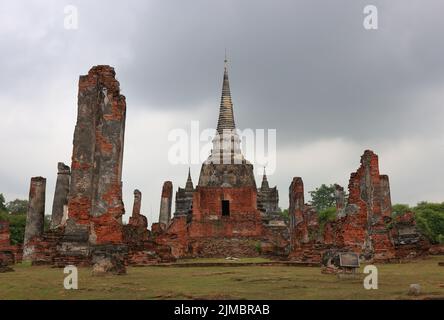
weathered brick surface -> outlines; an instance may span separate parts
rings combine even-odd
[[[192,256],[191,248],[189,245],[189,226],[187,222],[187,217],[183,215],[174,218],[169,226],[167,231],[163,229],[164,226],[157,224],[153,224],[151,231],[154,234],[156,243],[163,245],[171,246],[171,251],[173,256],[177,258],[182,257],[187,257]]]
[[[102,261],[115,262],[129,264],[153,263],[153,256],[156,261],[170,261],[174,260],[169,246],[162,246],[149,239],[150,235],[147,229],[147,218],[140,213],[141,201],[141,193],[136,189],[133,212],[128,225],[122,225],[122,217],[124,210],[122,199],[122,184],[121,180],[126,107],[125,97],[120,94],[119,83],[116,79],[114,69],[109,66],[96,66],[91,69],[87,75],[80,77],[78,97],[78,115],[74,134],[71,173],[68,196],[68,218],[64,224],[63,217],[69,178],[69,167],[60,164],[54,200],[53,226],[58,226],[43,234],[44,194],[44,178],[33,178],[30,193],[30,208],[27,221],[27,234],[28,252],[33,265],[48,264],[63,267],[67,265],[88,266],[94,265],[98,268]]]
[[[193,219],[191,224],[189,233],[191,238],[206,237],[250,237],[259,236],[263,233],[260,213],[256,208],[256,198],[257,194],[255,188],[249,187],[231,188],[198,187],[193,199]],[[228,216],[222,216],[222,200],[228,200],[230,205]]]
[[[10,238],[10,226],[8,221],[0,221],[0,267],[1,265],[5,266],[20,262],[22,261],[23,249],[21,245],[12,245]]]
[[[412,212],[408,212],[397,216],[391,223],[391,236],[395,245],[396,257],[402,259],[416,258],[417,257],[426,255],[430,253],[429,250],[431,246],[428,240],[421,234],[417,228],[414,213]]]
[[[303,244],[309,242],[309,238],[307,224],[304,218],[304,211],[305,207],[304,196],[304,187],[303,183],[302,178],[298,177],[293,178],[293,179],[289,189],[289,210],[291,237],[291,251],[295,250]]]
[[[54,259],[57,254],[57,247],[63,233],[63,228],[59,228],[61,229],[56,229],[46,232],[40,236],[35,237],[30,240],[29,245],[33,246],[33,250],[30,256],[30,260],[32,261],[32,265],[51,265],[54,263]]]
[[[7,221],[0,221],[0,248],[3,248],[10,245],[10,237],[9,222]]]
[[[170,222],[171,218],[171,216],[172,196],[173,186],[171,181],[165,181],[163,185],[161,196],[160,208],[159,217],[159,223],[161,223],[167,226]]]
[[[1,268],[5,268],[2,270],[10,270],[5,267],[11,265],[22,260],[22,250],[21,246],[11,245],[10,240],[10,230],[8,221],[0,221],[0,272],[2,272]]]
[[[133,244],[129,246],[128,258],[126,263],[129,265],[133,265],[138,266],[155,264],[158,263],[173,262],[176,260],[172,253],[172,249],[170,245],[162,245],[152,240],[146,240],[137,244]]]
[[[442,244],[435,244],[430,246],[428,253],[432,255],[444,255],[444,245]]]
[[[265,225],[264,228],[264,234],[261,239],[260,249],[261,255],[270,256],[276,256],[285,257],[289,255],[290,249],[290,236],[289,229],[287,225],[281,225],[277,226],[269,225]]]
[[[59,162],[58,165],[58,171],[55,189],[53,203],[51,221],[51,227],[54,228],[59,227],[62,223],[65,215],[66,220],[67,210],[68,198],[70,179],[70,168],[63,163]]]
[[[140,191],[136,189],[134,192],[134,201],[132,215],[129,219],[128,225],[124,226],[124,238],[126,243],[133,242],[137,242],[143,240],[147,240],[149,235],[148,230],[148,223],[147,219],[144,215],[140,214],[141,205],[141,201],[142,195]]]
[[[326,244],[331,244],[341,248],[346,248],[361,255],[365,259],[377,261],[388,261],[395,258],[395,248],[388,227],[391,217],[391,203],[388,176],[379,174],[378,156],[369,150],[366,150],[361,158],[361,165],[357,171],[351,174],[349,185],[349,196],[347,205],[344,210],[345,215],[340,215],[336,221],[327,224],[325,228],[324,240]]]
[[[90,229],[89,241],[93,244],[122,243],[123,237],[121,217],[124,213],[124,208],[122,198],[122,184],[121,179],[122,171],[123,149],[126,109],[125,97],[120,94],[120,86],[115,77],[115,70],[109,66],[94,66],[86,76],[81,76],[79,82],[78,105],[78,116],[74,135],[71,174],[71,181],[68,205],[68,214],[72,224],[84,225]],[[68,227],[67,232],[78,230],[74,227]]]
[[[237,238],[208,238],[195,240],[190,242],[191,249],[193,257],[210,257],[214,258],[235,257],[255,257],[260,255],[261,242],[260,239],[236,237]]]
[[[24,244],[24,251],[23,255],[26,260],[32,253],[35,247],[29,242],[35,237],[40,237],[43,235],[44,227],[45,201],[46,179],[42,177],[33,177],[31,179],[29,195],[29,200],[27,216],[25,229]]]
[[[288,251],[289,236],[286,225],[280,226],[267,226],[263,224],[260,212],[257,208],[257,190],[253,187],[201,187],[197,186],[193,199],[193,212],[191,221],[184,215],[175,217],[164,232],[161,224],[153,224],[152,231],[158,243],[171,246],[173,256],[178,257],[218,257],[235,256],[239,257],[263,255],[287,255]],[[222,213],[222,200],[228,200],[230,204],[229,215],[225,216]]]
[[[358,249],[361,245],[361,253],[376,260],[388,260],[395,257],[394,248],[387,228],[387,224],[391,215],[391,203],[388,176],[379,174],[379,169],[378,156],[368,149],[361,158],[361,165],[357,172],[351,175],[349,186],[349,194],[348,205],[351,209],[346,218],[357,215],[357,220],[354,216],[350,222],[350,232],[347,229],[347,221],[345,221],[345,232],[343,232],[343,237],[345,244],[354,246]],[[364,235],[355,233],[351,240],[348,234],[355,232],[357,226],[365,230]]]
[[[289,194],[290,240],[290,249],[289,258],[303,262],[308,262],[319,263],[320,261],[322,250],[322,236],[319,224],[319,216],[314,208],[304,203],[304,187],[302,178],[298,177],[293,178],[293,179],[289,189]]]

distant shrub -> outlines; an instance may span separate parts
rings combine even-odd
[[[289,213],[288,209],[283,209],[285,210],[280,211],[280,215],[284,218],[288,219],[289,217]]]
[[[317,211],[320,212],[326,210],[327,210],[335,205],[335,189],[334,185],[330,185],[328,186],[324,184],[323,184],[318,188],[317,188],[313,191],[309,191],[309,193],[311,197],[310,205],[311,205],[316,208]]]
[[[417,206],[413,208],[415,215],[418,227],[424,235],[428,237],[431,242],[436,243],[444,243],[444,203],[436,203],[420,202]]]
[[[321,233],[323,233],[325,225],[329,222],[335,220],[337,216],[337,211],[336,207],[330,207],[323,210],[319,211],[318,215],[319,217],[319,229]]]
[[[25,214],[27,213],[28,205],[28,200],[14,199],[16,200],[11,201],[6,204],[6,208],[9,213],[14,214]]]
[[[414,212],[417,226],[421,233],[429,239],[433,243],[444,243],[444,203],[438,203],[420,202],[414,207],[410,207],[405,204],[396,204],[392,206],[392,216],[395,217],[404,213],[410,211]]]
[[[392,206],[392,216],[395,217],[399,215],[401,215],[407,212],[412,210],[409,205],[405,204],[396,204]]]
[[[335,220],[337,215],[337,211],[336,207],[329,207],[319,212],[319,223],[325,225],[327,222]]]

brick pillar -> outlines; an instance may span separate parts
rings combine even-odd
[[[139,215],[140,215],[141,205],[141,199],[142,195],[140,191],[137,189],[135,189],[134,192],[134,199],[132,215],[133,217]]]
[[[134,201],[132,215],[129,219],[129,225],[140,227],[145,230],[146,230],[148,226],[148,222],[146,217],[140,213],[141,211],[141,200],[142,196],[141,192],[137,189],[135,189],[134,192]]]
[[[289,199],[289,215],[294,217],[294,222],[297,223],[303,219],[304,201],[304,187],[302,178],[298,177],[294,177],[292,182],[290,186]]]
[[[60,161],[58,164],[58,171],[52,210],[51,225],[52,228],[55,228],[61,225],[64,216],[67,211],[68,197],[70,178],[70,168]]]
[[[163,223],[166,227],[169,223],[171,218],[172,195],[173,186],[171,181],[165,181],[163,185],[161,199],[160,208],[159,219],[159,223]]]
[[[305,226],[304,221],[304,216],[303,216],[305,207],[304,194],[304,187],[302,178],[298,177],[294,177],[289,189],[289,210],[290,226],[291,246],[293,250],[297,246],[302,242],[308,242],[308,232]]]
[[[17,251],[17,247],[11,245],[10,240],[10,236],[9,221],[0,221],[0,273],[10,270],[6,266],[14,264],[18,260],[18,256],[16,259]]]
[[[8,247],[10,244],[10,235],[9,222],[7,221],[0,221],[0,250],[5,247]]]
[[[390,190],[389,177],[386,175],[380,175],[381,196],[381,210],[382,216],[387,217],[391,217],[392,210],[391,197]]]
[[[42,177],[33,177],[31,179],[29,197],[29,202],[26,223],[24,241],[24,256],[25,258],[31,254],[32,254],[33,248],[27,246],[28,243],[32,238],[42,236],[44,229],[45,200],[46,179]]]
[[[124,212],[124,207],[122,199],[122,184],[121,180],[123,156],[126,109],[125,97],[120,94],[120,86],[115,77],[115,70],[109,66],[95,66],[85,76],[80,76],[79,83],[77,123],[74,134],[71,173],[71,180],[68,203],[68,220],[66,228],[67,236],[74,240],[83,240],[87,238],[91,244],[123,243],[122,223],[122,216]]]

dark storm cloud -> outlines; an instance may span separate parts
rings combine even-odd
[[[69,161],[75,119],[78,76],[87,72],[92,65],[107,64],[114,66],[128,105],[124,176],[127,208],[133,186],[147,191],[144,201],[154,208],[151,220],[155,219],[162,179],[174,179],[175,189],[186,177],[186,167],[172,169],[166,158],[168,147],[167,132],[176,127],[188,128],[191,120],[201,120],[201,128],[215,126],[221,87],[224,51],[228,51],[230,79],[237,125],[241,128],[277,128],[279,166],[271,182],[277,183],[281,191],[282,206],[286,205],[286,191],[292,175],[307,175],[307,190],[323,182],[346,182],[349,172],[355,169],[361,152],[366,147],[376,148],[385,161],[381,161],[385,173],[393,174],[393,194],[399,201],[410,202],[426,199],[441,199],[437,177],[444,174],[437,164],[444,160],[443,131],[442,127],[444,90],[444,44],[441,33],[444,27],[442,2],[430,0],[321,1],[317,0],[291,1],[238,0],[136,1],[54,1],[1,1],[0,6],[0,87],[0,106],[4,122],[0,129],[0,144],[13,151],[3,155],[0,171],[0,192],[26,197],[29,175],[48,176],[48,195],[52,194],[52,181],[57,160]],[[363,7],[370,3],[379,9],[379,30],[366,31],[363,27]],[[71,31],[63,28],[64,6],[69,4],[78,7],[79,29]],[[192,168],[196,180],[199,168]],[[420,179],[409,173],[420,172]]]
[[[386,138],[395,139],[412,133],[405,116],[426,115],[416,118],[434,128],[437,124],[434,107],[413,105],[414,96],[432,85],[444,85],[444,44],[439,34],[444,25],[439,13],[443,5],[436,1],[372,1],[379,9],[379,31],[366,31],[362,26],[364,1],[136,1],[127,2],[73,1],[79,10],[79,29],[71,33],[61,28],[64,3],[52,2],[46,6],[37,4],[24,5],[23,23],[43,30],[33,38],[15,38],[18,34],[10,33],[4,34],[6,44],[3,51],[7,58],[2,61],[2,84],[11,86],[11,93],[27,93],[19,88],[28,88],[31,82],[37,91],[46,81],[34,81],[46,76],[51,79],[58,76],[62,65],[66,74],[79,75],[96,63],[114,63],[124,92],[135,106],[163,109],[189,109],[190,115],[204,102],[212,101],[216,108],[219,96],[223,55],[226,47],[230,61],[230,73],[236,116],[240,126],[258,128],[278,128],[283,144],[296,135],[299,142],[329,135],[360,140]]]
[[[410,123],[414,119],[437,129],[437,124],[434,106],[412,104],[414,97],[432,85],[444,85],[444,42],[440,40],[439,30],[444,30],[444,25],[439,13],[442,5],[435,1],[408,2],[402,1],[372,1],[378,7],[380,27],[378,31],[366,31],[362,26],[364,1],[215,1],[166,2],[147,11],[141,32],[130,36],[134,57],[122,66],[123,76],[127,80],[132,100],[153,106],[179,108],[198,105],[203,101],[213,101],[217,105],[224,48],[228,48],[231,81],[237,119],[241,127],[278,128],[283,143],[297,135],[299,142],[325,136],[338,136],[357,140],[396,139],[412,133]]]

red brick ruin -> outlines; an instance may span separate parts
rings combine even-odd
[[[361,157],[361,165],[357,171],[351,174],[348,188],[349,194],[347,202],[344,197],[344,190],[340,185],[335,185],[335,192],[337,212],[337,218],[333,221],[326,223],[322,231],[319,227],[319,221],[316,211],[308,205],[302,205],[303,199],[303,186],[301,178],[295,178],[290,189],[290,209],[292,242],[291,259],[303,262],[322,262],[323,256],[331,256],[332,252],[353,252],[358,254],[362,260],[380,262],[398,261],[408,257],[416,257],[426,254],[430,246],[417,230],[412,216],[408,219],[404,216],[398,218],[405,222],[404,228],[399,221],[392,221],[391,213],[391,202],[388,176],[379,174],[378,155],[367,149]],[[400,239],[404,237],[407,241]]]
[[[19,245],[11,245],[10,235],[9,222],[5,221],[0,221],[0,272],[4,272],[12,270],[8,266],[22,261],[22,247]]]
[[[240,148],[240,139],[236,132],[227,68],[224,72],[217,130],[210,155],[202,165],[198,182],[194,188],[189,170],[185,188],[178,188],[175,199],[175,211],[172,215],[173,187],[171,180],[164,183],[161,194],[159,220],[148,231],[148,221],[141,211],[142,192],[135,189],[132,214],[127,224],[123,224],[124,206],[122,199],[122,174],[126,104],[113,68],[109,66],[95,66],[85,75],[80,77],[78,90],[78,112],[74,135],[71,168],[59,162],[52,212],[51,228],[44,233],[43,227],[45,207],[45,178],[35,177],[31,179],[23,255],[34,264],[94,266],[94,272],[101,273],[100,267],[110,262],[115,266],[115,273],[125,273],[124,265],[143,265],[173,261],[180,257],[251,257],[260,255],[302,262],[320,264],[337,252],[356,252],[362,260],[384,262],[417,257],[429,253],[430,243],[418,232],[412,212],[392,220],[389,178],[379,172],[378,155],[367,149],[361,158],[361,165],[350,177],[347,199],[343,187],[335,185],[337,215],[336,220],[321,224],[316,209],[305,203],[303,179],[294,177],[289,189],[289,219],[283,216],[278,205],[278,191],[276,187],[270,188],[264,171],[261,187],[257,188],[252,164],[245,159]],[[0,261],[4,266],[21,260],[21,248],[10,245],[8,223],[0,221]]]
[[[125,212],[122,196],[122,172],[126,108],[125,97],[120,94],[120,86],[115,77],[115,70],[109,66],[95,66],[85,76],[79,76],[78,113],[74,134],[71,169],[60,162],[58,166],[58,175],[54,197],[51,229],[43,233],[45,179],[40,177],[31,179],[30,203],[26,228],[24,255],[35,264],[52,264],[58,266],[64,266],[69,264],[82,265],[100,264],[100,260],[109,259],[119,264],[155,263],[172,260],[170,248],[159,245],[150,239],[146,217],[140,214],[141,200],[141,191],[135,190],[135,199],[132,217],[126,226],[122,221],[122,216]]]

